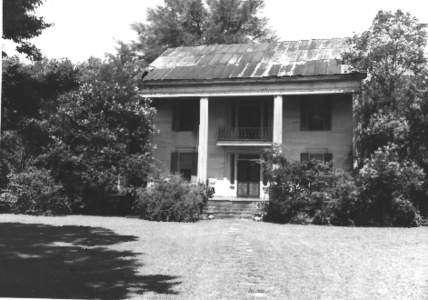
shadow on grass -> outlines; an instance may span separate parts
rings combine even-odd
[[[150,291],[160,294],[177,294],[173,288],[180,283],[175,276],[163,275],[154,275],[142,276],[137,273],[137,269],[142,266],[138,262],[136,257],[139,253],[109,249],[109,246],[119,243],[135,241],[137,237],[119,235],[110,230],[98,227],[66,226],[61,227],[39,224],[0,223],[0,297],[32,297],[55,298],[106,298],[115,299],[126,298],[130,291],[140,295]]]

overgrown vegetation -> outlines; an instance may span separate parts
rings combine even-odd
[[[282,223],[350,225],[363,226],[417,226],[421,224],[421,219],[418,198],[421,191],[425,174],[421,168],[409,161],[400,162],[398,158],[397,149],[389,145],[376,151],[370,158],[366,160],[362,168],[353,176],[346,174],[336,175],[330,164],[315,161],[299,162],[290,162],[278,151],[267,152],[264,161],[265,174],[270,179],[270,200],[266,210],[265,220]]]
[[[31,168],[19,173],[13,173],[9,175],[8,192],[0,194],[0,211],[9,211],[17,213],[38,214],[65,214],[71,212],[71,204],[70,200],[65,193],[61,184],[56,183],[54,179],[51,175],[48,170],[44,169]]]
[[[175,175],[154,180],[148,187],[139,191],[137,201],[135,207],[135,211],[138,215],[147,220],[165,221],[193,222],[199,220],[203,209],[207,201],[209,196],[207,187],[202,184],[191,184],[180,177]]]

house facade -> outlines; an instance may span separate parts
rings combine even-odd
[[[214,190],[214,199],[245,199],[268,200],[267,184],[258,161],[264,150],[276,145],[280,147],[287,158],[291,160],[317,159],[332,162],[335,169],[346,171],[352,168],[353,138],[353,121],[352,116],[353,96],[358,90],[365,74],[351,71],[341,63],[340,56],[347,48],[346,39],[324,39],[320,40],[291,41],[268,44],[239,44],[170,48],[153,62],[150,70],[143,80],[142,96],[151,98],[157,110],[155,122],[158,132],[152,139],[156,147],[155,156],[160,162],[164,172],[178,173],[192,181],[207,182]]]

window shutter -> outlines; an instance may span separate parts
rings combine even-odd
[[[300,106],[300,129],[303,130],[309,130],[308,120],[307,113],[307,105],[308,105],[307,101],[304,101],[304,99],[301,99]]]
[[[325,99],[325,103],[326,121],[326,126],[325,130],[331,130],[332,126],[332,103],[329,99]]]
[[[174,131],[178,131],[179,123],[179,105],[176,104],[178,103],[174,103],[172,107],[172,130]]]
[[[300,161],[302,162],[309,161],[309,153],[301,153],[300,157]]]
[[[332,153],[325,153],[324,158],[325,162],[332,162],[333,157]]]
[[[235,178],[235,155],[236,154],[232,153],[230,155],[230,181],[233,185]]]
[[[196,176],[197,174],[197,166],[198,156],[198,152],[193,152],[192,161],[192,166],[191,175],[192,175]]]
[[[171,172],[172,174],[177,173],[178,169],[178,152],[172,152],[171,155]]]

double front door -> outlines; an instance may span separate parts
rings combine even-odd
[[[247,154],[239,154],[237,162],[237,197],[259,197],[260,193],[260,164],[258,163],[259,155]]]

